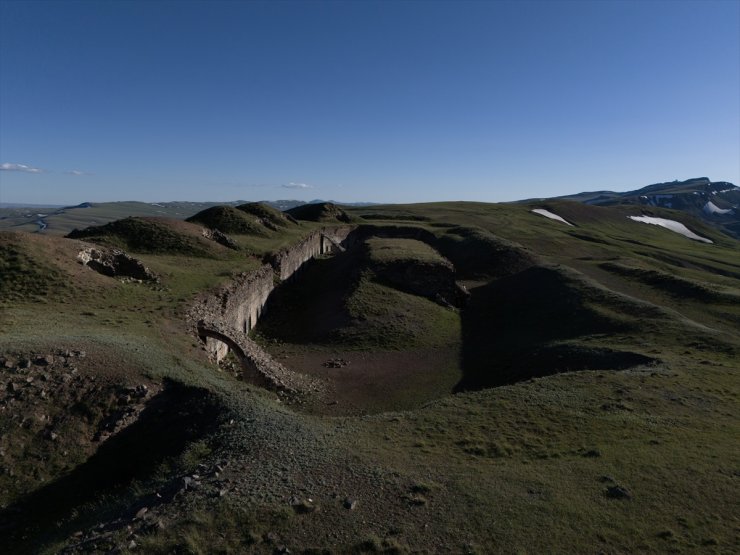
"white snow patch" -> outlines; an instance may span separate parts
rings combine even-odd
[[[712,244],[713,243],[710,239],[702,237],[692,232],[683,224],[677,221],[654,217],[646,216],[629,216],[630,219],[634,221],[660,226],[694,240]]]
[[[708,214],[716,214],[721,215],[733,213],[733,209],[721,209],[714,204],[713,202],[709,201],[703,206],[703,211]]]
[[[161,204],[155,203],[150,203],[151,206],[155,206],[164,208],[165,207]]]
[[[573,226],[573,225],[561,217],[547,210],[543,209],[533,209],[532,212],[546,217],[555,220],[559,221],[566,224],[566,225]]]

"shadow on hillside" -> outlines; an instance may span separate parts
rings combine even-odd
[[[345,306],[345,299],[355,287],[358,277],[360,249],[349,249],[345,252],[332,255],[334,256],[315,258],[305,263],[290,279],[274,290],[270,297],[265,311],[258,324],[258,330],[261,334],[287,342],[300,344],[311,343],[318,343],[329,340],[334,332],[350,323],[350,318]]]
[[[456,387],[456,391],[473,390],[510,384],[531,378],[564,372],[587,369],[622,369],[653,362],[651,358],[639,354],[565,343],[580,337],[625,331],[625,324],[611,319],[598,313],[588,305],[587,289],[556,269],[534,266],[517,274],[497,280],[471,290],[471,299],[462,314],[462,358],[463,378]]]
[[[189,443],[207,435],[215,429],[221,410],[204,390],[169,382],[164,390],[150,400],[136,421],[101,445],[94,455],[67,475],[34,491],[0,512],[0,553],[37,553],[42,546],[68,537],[70,533],[96,522],[105,517],[114,518],[126,510],[125,501],[116,501],[117,506],[98,506],[96,510],[91,507],[104,496],[114,500],[113,491],[129,484],[131,480],[148,478],[169,458],[182,453]]]

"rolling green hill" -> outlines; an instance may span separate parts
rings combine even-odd
[[[208,208],[195,223],[160,217],[123,218],[82,229],[68,239],[51,233],[0,232],[0,552],[9,553],[321,553],[722,553],[737,552],[738,382],[740,347],[740,242],[698,217],[664,206],[649,206],[652,217],[677,222],[706,241],[695,240],[671,229],[630,219],[647,210],[640,203],[605,206],[551,199],[512,204],[458,202],[354,207],[291,219],[260,205]],[[250,282],[258,269],[267,276],[258,287],[276,287],[247,338],[307,388],[267,389],[232,352],[217,364],[210,359],[198,331],[207,315],[192,308],[204,305],[231,311],[229,290]],[[123,249],[159,277],[151,282],[109,277],[82,264],[81,251]],[[229,249],[202,234],[218,217],[227,222],[249,220],[261,233],[235,235],[239,249]],[[301,256],[322,251],[283,283],[268,272],[291,245]],[[322,224],[353,226],[342,246],[320,237]],[[315,239],[328,248],[297,247]]]

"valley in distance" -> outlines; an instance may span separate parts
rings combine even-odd
[[[400,205],[339,205],[333,202],[87,203],[69,207],[1,206],[0,215],[0,554],[206,553],[395,554],[414,553],[738,553],[740,289],[740,187],[700,178],[656,184],[624,193],[604,191],[509,203],[446,202]]]

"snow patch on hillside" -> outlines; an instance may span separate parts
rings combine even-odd
[[[546,217],[567,224],[565,225],[574,226],[572,224],[561,217],[547,210],[543,209],[533,209],[532,212]]]
[[[702,237],[692,232],[682,223],[672,220],[661,218],[646,216],[629,216],[630,219],[634,221],[660,226],[682,235],[690,239],[707,243],[714,243],[710,239]]]
[[[733,213],[733,209],[721,209],[714,204],[713,202],[709,201],[704,205],[703,210],[705,213],[710,214],[724,215]]]

